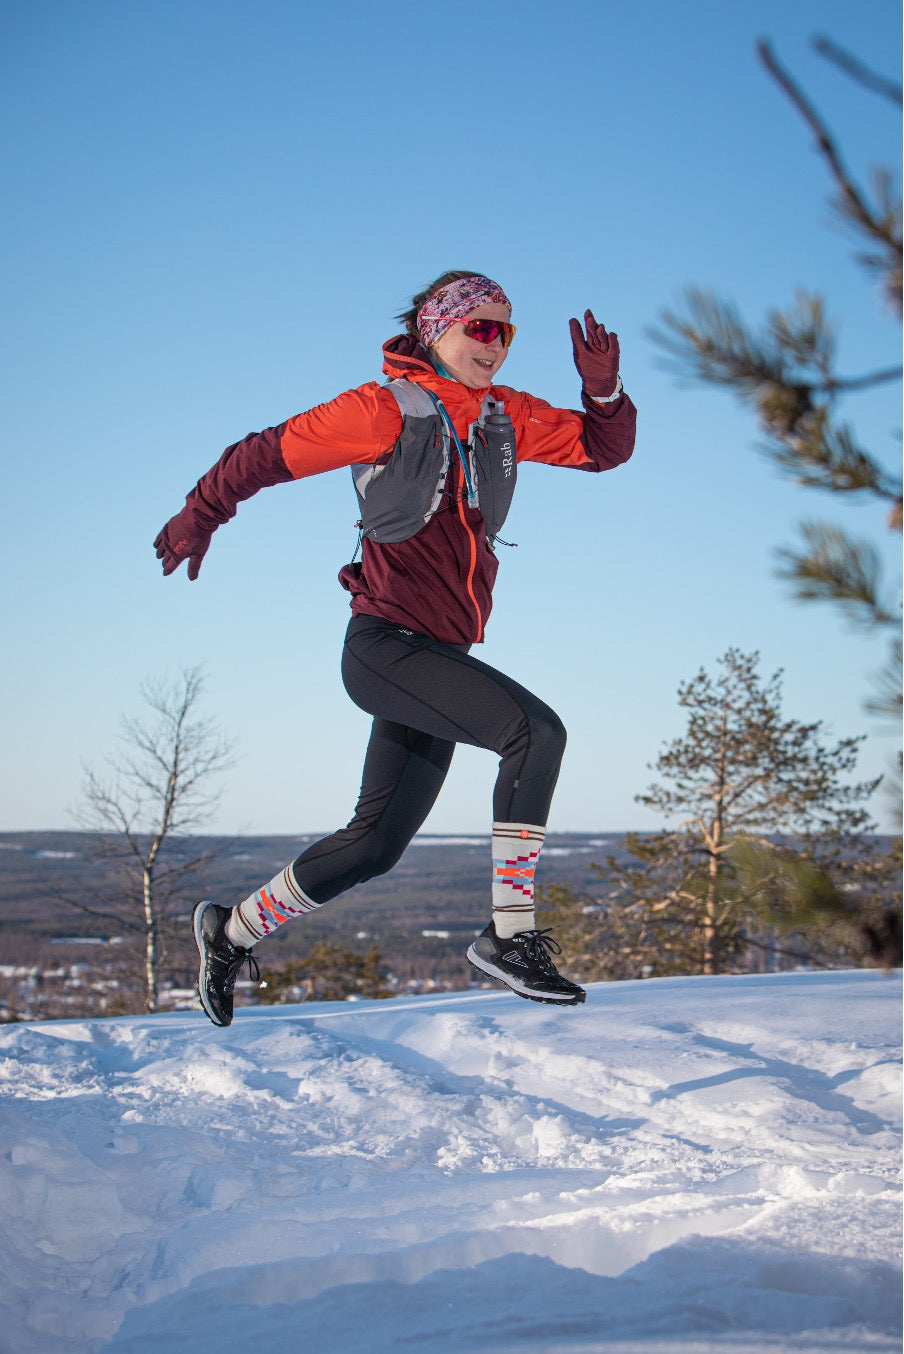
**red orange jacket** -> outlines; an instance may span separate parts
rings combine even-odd
[[[461,466],[453,459],[446,503],[413,538],[393,544],[380,544],[364,538],[361,563],[343,567],[339,579],[352,595],[352,613],[375,615],[452,644],[469,644],[483,640],[498,565],[478,509],[468,507],[460,491]],[[236,504],[266,486],[364,462],[371,465],[390,454],[401,433],[402,419],[396,398],[379,382],[368,382],[262,433],[253,434],[228,449],[190,495],[219,524],[234,515]],[[517,459],[596,472],[613,468],[628,460],[635,445],[636,410],[627,395],[603,406],[583,396],[584,412],[554,408],[532,395],[499,385],[489,388],[494,400],[503,401],[516,429]],[[384,344],[383,372],[390,377],[405,377],[439,394],[462,440],[477,417],[487,390],[474,390],[438,374],[417,340],[401,335]]]

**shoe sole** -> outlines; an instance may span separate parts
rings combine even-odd
[[[207,908],[214,905],[210,900],[203,900],[196,904],[193,913],[193,933],[200,957],[200,961],[197,988],[199,1003],[206,1014],[213,1024],[219,1028],[226,1028],[229,1023],[219,1020],[205,999],[205,984],[206,946],[201,927],[203,915]]]
[[[563,1005],[582,1005],[586,999],[586,993],[581,990],[579,994],[565,994],[558,996],[551,994],[541,994],[520,984],[514,975],[504,975],[498,970],[491,967],[470,947],[466,954],[467,961],[476,969],[509,989],[522,998],[544,1004]]]

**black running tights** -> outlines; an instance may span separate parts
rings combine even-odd
[[[292,864],[299,885],[314,903],[324,903],[359,883],[393,868],[433,807],[450,765],[456,741],[494,751],[501,757],[493,798],[493,821],[545,826],[566,742],[565,729],[555,712],[522,686],[469,654],[466,648],[442,643],[378,618],[363,616],[351,620],[343,650],[342,677],[351,700],[374,717],[356,812],[348,826],[309,847]]]

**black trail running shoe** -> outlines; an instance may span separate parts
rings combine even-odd
[[[221,1028],[230,1025],[233,1018],[233,1002],[235,981],[244,963],[248,962],[250,975],[257,981],[260,977],[259,968],[251,950],[235,946],[226,937],[225,926],[231,911],[210,901],[201,901],[195,907],[193,914],[193,930],[200,957],[198,992],[203,1009],[213,1023]]]
[[[547,930],[531,930],[519,933],[511,939],[498,938],[492,921],[480,936],[472,943],[467,952],[467,960],[478,970],[503,983],[518,995],[534,1001],[571,1005],[583,1003],[587,997],[584,989],[559,974],[551,958],[551,953],[560,954],[562,949]]]

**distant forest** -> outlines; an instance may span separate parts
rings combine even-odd
[[[117,885],[113,864],[95,858],[90,833],[64,832],[0,833],[0,1019],[37,1019],[63,1015],[109,1015],[142,1009],[132,998],[139,965],[136,939],[113,922],[79,909],[74,903],[101,911]],[[490,918],[490,837],[477,836],[417,837],[392,873],[357,887],[309,917],[287,925],[256,951],[264,975],[306,955],[318,940],[364,954],[374,945],[396,991],[468,988],[472,972],[463,955],[469,941]],[[171,906],[162,979],[174,1005],[191,1005],[198,960],[189,924],[193,903],[201,896],[229,906],[245,898],[317,837],[197,837],[168,844],[168,851],[211,854],[208,864]],[[591,864],[622,853],[623,835],[602,833],[549,834],[539,873],[547,884],[561,882],[582,893],[600,888]]]

